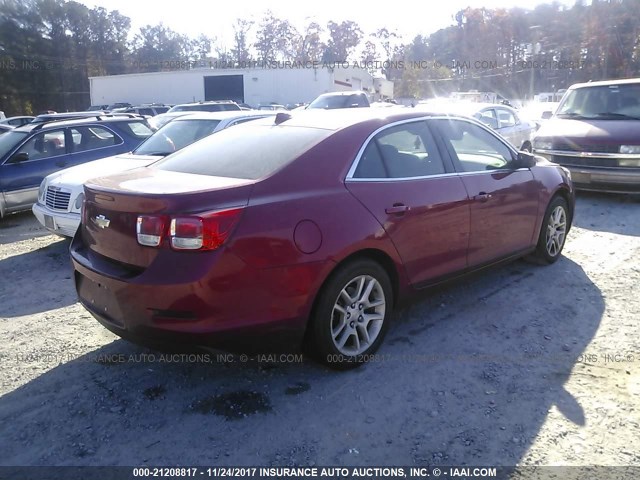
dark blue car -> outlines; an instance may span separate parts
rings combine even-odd
[[[145,119],[137,116],[115,117],[98,116],[90,118],[32,124],[19,127],[0,135],[0,218],[9,213],[30,209],[33,203],[37,201],[39,187],[44,177],[56,171],[94,160],[131,151],[153,133]]]

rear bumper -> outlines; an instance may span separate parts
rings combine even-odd
[[[73,237],[80,223],[80,214],[54,211],[39,203],[35,203],[32,208],[32,211],[40,223],[53,233],[69,237]]]
[[[175,270],[175,278],[158,278],[157,272],[134,272],[127,279],[113,262],[86,249],[76,235],[71,246],[71,255],[75,271],[74,278],[80,302],[102,325],[121,337],[146,346],[205,346],[233,352],[265,353],[297,350],[302,342],[317,282],[326,267],[323,262],[260,270],[251,268],[237,257],[223,249],[205,258],[186,253],[185,260]],[[206,274],[197,280],[180,275],[182,269],[189,269],[191,260],[209,264],[201,269]]]

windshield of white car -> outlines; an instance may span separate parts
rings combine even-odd
[[[0,135],[0,159],[3,157],[23,140],[27,137],[28,134],[24,132],[7,131],[6,133]]]
[[[165,156],[183,148],[188,145],[214,132],[221,120],[207,119],[192,119],[188,120],[177,120],[169,123],[156,132],[137,148],[132,152],[136,155],[158,155]]]
[[[556,116],[562,118],[612,120],[640,120],[640,83],[628,84],[609,85],[577,88],[568,92],[557,111]]]

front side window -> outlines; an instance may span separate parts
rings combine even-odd
[[[361,157],[353,176],[355,178],[367,179],[394,178],[411,178],[431,176],[445,173],[446,169],[432,136],[425,122],[421,121],[403,124],[385,129],[370,140]]]
[[[442,133],[445,141],[449,143],[457,158],[459,167],[464,172],[474,172],[508,168],[513,158],[511,151],[502,141],[479,126],[470,122],[460,120],[450,119],[448,120],[438,120],[434,121]]]
[[[65,137],[65,133],[64,129],[59,129],[38,133],[25,143],[15,154],[27,153],[28,157],[27,161],[35,160],[39,160],[66,154]]]
[[[0,135],[0,159],[6,155],[29,135],[27,134],[29,133],[12,131],[9,131],[5,133]]]

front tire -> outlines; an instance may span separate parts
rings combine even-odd
[[[369,360],[371,355],[378,349],[389,326],[393,303],[393,292],[389,275],[380,265],[370,260],[358,260],[344,265],[334,272],[321,291],[312,316],[311,339],[313,352],[319,361],[335,369],[343,370],[356,367]]]
[[[566,240],[566,236],[570,226],[568,206],[564,198],[557,196],[551,202],[547,208],[543,221],[535,253],[533,255],[534,259],[543,264],[551,264],[557,261],[560,256]]]

